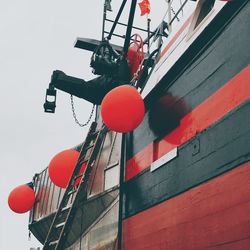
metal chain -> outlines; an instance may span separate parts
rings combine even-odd
[[[73,95],[71,95],[70,98],[71,98],[71,102],[72,112],[74,119],[76,123],[77,124],[81,127],[87,126],[91,120],[94,113],[95,105],[93,104],[91,112],[87,121],[84,123],[83,124],[79,122],[79,121],[76,116],[74,104]]]
[[[134,74],[133,78],[130,80],[130,84],[133,86],[135,86],[137,81],[137,79],[141,70],[141,68],[144,62],[145,58],[144,58],[140,64],[137,70]]]

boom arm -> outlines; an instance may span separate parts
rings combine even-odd
[[[48,88],[46,92],[46,96],[44,106],[44,112],[54,113],[56,105],[56,89],[61,90],[70,94],[86,100],[94,104],[100,105],[105,95],[112,89],[116,87],[124,84],[128,84],[130,80],[130,71],[127,64],[126,60],[123,60],[119,62],[117,73],[111,76],[109,75],[103,75],[95,78],[88,81],[67,75],[63,72],[58,70],[54,71],[51,77],[51,81]],[[53,101],[50,101],[51,97],[55,97]]]

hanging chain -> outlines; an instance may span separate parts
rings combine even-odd
[[[141,70],[141,68],[144,62],[145,58],[144,58],[140,64],[136,72],[135,72],[133,77],[130,81],[130,85],[135,86],[137,81],[137,79],[139,76],[139,74]]]
[[[71,95],[70,98],[71,98],[71,102],[72,112],[74,119],[76,123],[77,124],[81,127],[87,126],[91,120],[94,113],[94,110],[95,106],[93,103],[92,109],[89,116],[88,120],[84,123],[83,124],[79,122],[79,121],[76,116],[74,104],[73,95]]]

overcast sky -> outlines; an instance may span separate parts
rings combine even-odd
[[[34,174],[45,168],[53,156],[60,151],[78,144],[84,140],[87,128],[83,129],[78,127],[73,121],[69,95],[58,91],[56,114],[47,114],[43,112],[43,106],[45,95],[45,91],[47,87],[53,70],[59,69],[70,75],[86,79],[92,78],[89,62],[91,54],[73,47],[76,37],[87,37],[101,39],[103,0],[76,0],[72,1],[66,0],[0,0],[0,7],[0,105],[1,124],[0,135],[0,165],[2,172],[0,179],[0,250],[24,250],[39,246],[35,240],[28,241],[28,213],[20,215],[13,213],[8,207],[7,202],[8,194],[14,187],[31,181]],[[91,104],[85,101],[77,99],[76,104],[76,112],[82,122],[87,121],[91,108]],[[157,16],[157,19],[152,18],[152,26],[159,22],[167,5],[164,0],[152,1],[152,16]],[[140,17],[138,9],[135,17],[142,24],[146,24],[146,17]],[[117,3],[121,0],[112,1]]]

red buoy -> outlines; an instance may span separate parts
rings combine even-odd
[[[8,198],[8,202],[10,209],[16,213],[23,213],[27,212],[32,209],[33,206],[35,201],[35,193],[33,189],[29,185],[25,184],[23,185],[21,185],[13,189],[10,193]]]
[[[75,150],[71,149],[67,150],[65,150],[59,153],[53,157],[49,164],[48,170],[49,176],[52,182],[57,186],[62,188],[66,188],[71,177],[79,156],[79,152]]]
[[[145,109],[143,100],[141,96],[135,88],[131,86],[127,85],[124,85],[117,87],[110,91],[104,98],[101,105],[101,114],[104,124],[110,129],[116,132],[121,132],[125,133],[134,130],[142,122],[144,115]]]

